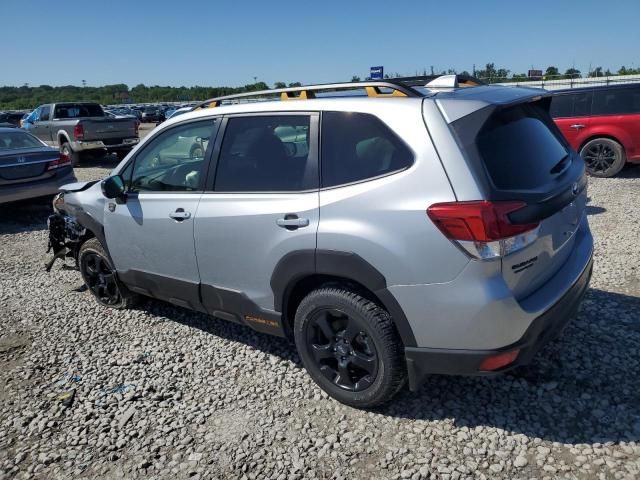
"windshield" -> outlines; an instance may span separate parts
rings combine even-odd
[[[0,132],[0,151],[16,150],[23,149],[43,147],[44,145],[36,138],[26,132],[16,131],[11,131],[7,132]]]

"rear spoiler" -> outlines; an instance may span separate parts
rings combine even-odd
[[[552,96],[550,92],[541,89],[498,86],[480,86],[473,88],[437,93],[433,97],[448,124],[486,107],[505,108],[519,104],[539,101]]]

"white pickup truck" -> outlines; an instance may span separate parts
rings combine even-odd
[[[97,154],[116,153],[122,159],[139,141],[138,129],[139,121],[133,118],[111,118],[106,115],[99,104],[86,102],[66,102],[41,105],[37,108],[24,120],[23,128],[50,145],[59,148],[62,153],[69,156],[74,166],[82,159],[83,153],[89,152]]]

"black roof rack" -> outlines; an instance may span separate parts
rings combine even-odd
[[[423,86],[432,81],[443,76],[444,75],[424,75],[422,76],[398,77],[387,80],[390,81],[397,82],[409,86]],[[475,77],[470,75],[465,75],[457,74],[456,76],[459,84],[463,86],[476,86],[485,85],[486,83]]]
[[[281,100],[310,99],[316,98],[314,93],[326,91],[332,91],[364,89],[369,97],[421,97],[425,95],[406,84],[393,80],[382,80],[380,81],[350,82],[313,85],[247,92],[212,98],[200,103],[194,109],[215,107],[226,101],[241,99],[246,99],[260,97],[271,97],[278,94]],[[388,93],[386,90],[392,90]]]
[[[426,94],[412,87],[424,87],[427,83],[442,76],[439,75],[427,76],[405,77],[381,80],[373,80],[358,82],[350,82],[312,85],[246,92],[212,98],[200,103],[194,107],[194,110],[220,106],[223,102],[242,99],[279,96],[280,100],[315,99],[318,92],[345,91],[359,89],[364,89],[368,97],[424,97]],[[459,75],[455,77],[461,87],[481,85],[485,84],[473,76]]]

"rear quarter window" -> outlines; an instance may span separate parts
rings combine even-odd
[[[640,113],[640,88],[615,88],[613,89],[606,89],[594,91],[593,98],[593,115],[599,115],[626,114]]]
[[[321,164],[322,187],[330,187],[352,183],[396,172],[409,167],[413,162],[413,154],[403,141],[378,118],[370,114],[346,112],[324,112],[322,117]]]

